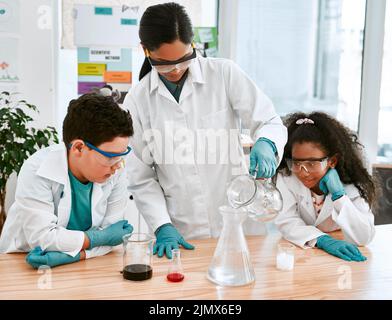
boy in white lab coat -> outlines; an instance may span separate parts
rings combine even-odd
[[[282,193],[284,205],[275,222],[284,238],[303,248],[316,247],[347,261],[362,261],[367,260],[356,247],[368,244],[373,238],[375,233],[374,218],[371,208],[376,198],[376,188],[361,159],[360,146],[356,136],[336,120],[324,113],[316,112],[310,114],[296,113],[289,115],[286,121],[288,129],[288,142],[285,147],[284,156],[285,160],[281,163],[277,180],[277,187]],[[338,240],[331,237],[327,233],[341,229],[346,240]]]
[[[131,233],[133,228],[124,218],[124,211],[127,200],[127,186],[126,171],[117,169],[123,167],[124,158],[132,149],[128,147],[129,137],[133,135],[132,119],[129,112],[123,110],[114,102],[113,98],[94,94],[86,94],[70,102],[67,114],[63,123],[63,142],[40,150],[24,162],[18,177],[15,202],[9,211],[0,240],[0,253],[19,252],[30,252],[25,259],[34,269],[44,265],[53,266],[65,264],[108,253],[112,247],[121,243],[123,235]]]

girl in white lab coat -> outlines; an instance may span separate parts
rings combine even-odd
[[[52,267],[106,254],[112,247],[121,243],[124,235],[131,233],[133,228],[124,218],[124,212],[128,198],[126,174],[124,170],[117,171],[121,166],[123,159],[132,149],[128,146],[130,137],[133,133],[132,121],[129,113],[119,107],[112,98],[94,94],[86,94],[70,102],[67,114],[63,123],[63,142],[40,150],[35,153],[25,161],[18,176],[15,201],[9,211],[0,239],[0,253],[29,252],[25,260],[34,268],[46,265]]]
[[[134,123],[135,134],[131,141],[134,152],[129,162],[129,172],[130,187],[138,209],[157,237],[155,249],[159,256],[171,256],[171,249],[181,245],[189,250],[194,247],[184,239],[218,237],[223,223],[218,208],[226,202],[226,186],[233,176],[244,173],[248,171],[240,139],[240,121],[244,128],[248,128],[255,143],[251,153],[251,172],[258,166],[257,177],[272,177],[282,156],[287,137],[287,131],[269,99],[244,73],[239,67],[230,60],[200,57],[194,45],[192,24],[184,8],[176,3],[166,3],[149,7],[143,14],[140,23],[139,35],[146,57],[139,76],[140,82],[132,88],[126,97],[123,105],[131,111]]]
[[[284,151],[284,160],[280,165],[277,180],[277,186],[282,193],[284,205],[275,222],[284,238],[303,248],[316,247],[340,258],[350,261],[362,261],[366,259],[356,247],[368,244],[373,238],[375,233],[374,218],[371,208],[376,199],[376,191],[375,184],[362,162],[361,145],[358,141],[356,135],[335,119],[322,112],[315,112],[310,114],[296,113],[289,115],[285,123],[288,128],[288,141]],[[338,240],[331,237],[328,233],[336,230],[342,230],[345,240]]]

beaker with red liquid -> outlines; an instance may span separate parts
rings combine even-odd
[[[172,249],[171,254],[172,252],[172,257],[168,271],[167,276],[167,280],[171,282],[179,282],[183,281],[184,277],[184,273],[180,257],[180,249]]]

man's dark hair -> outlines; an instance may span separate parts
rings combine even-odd
[[[112,97],[107,97],[96,94],[86,94],[76,99],[70,101],[67,114],[63,122],[63,141],[67,146],[75,139],[80,139],[88,142],[96,146],[98,146],[103,143],[112,141],[115,137],[128,137],[133,135],[132,119],[130,113],[120,108]]]

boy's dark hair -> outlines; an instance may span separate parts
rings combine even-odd
[[[279,171],[287,175],[291,174],[284,159],[292,157],[291,151],[294,144],[308,142],[318,144],[323,151],[329,156],[337,155],[338,161],[336,168],[339,174],[341,181],[346,184],[354,184],[358,189],[360,194],[367,202],[371,206],[375,205],[376,195],[378,191],[376,180],[373,180],[363,164],[363,145],[359,142],[356,134],[342,124],[337,120],[323,112],[315,112],[308,114],[299,112],[286,115],[284,122],[288,129],[288,141],[284,149],[284,153],[283,160],[280,164]],[[315,124],[296,124],[296,121],[305,118],[311,119]]]
[[[114,101],[112,97],[107,97],[96,94],[86,94],[76,99],[72,100],[69,104],[68,111],[63,123],[63,141],[67,146],[75,139],[79,139],[87,141],[95,146],[98,146],[103,143],[112,141],[115,137],[128,137],[133,135],[132,119],[130,113],[120,108]]]

